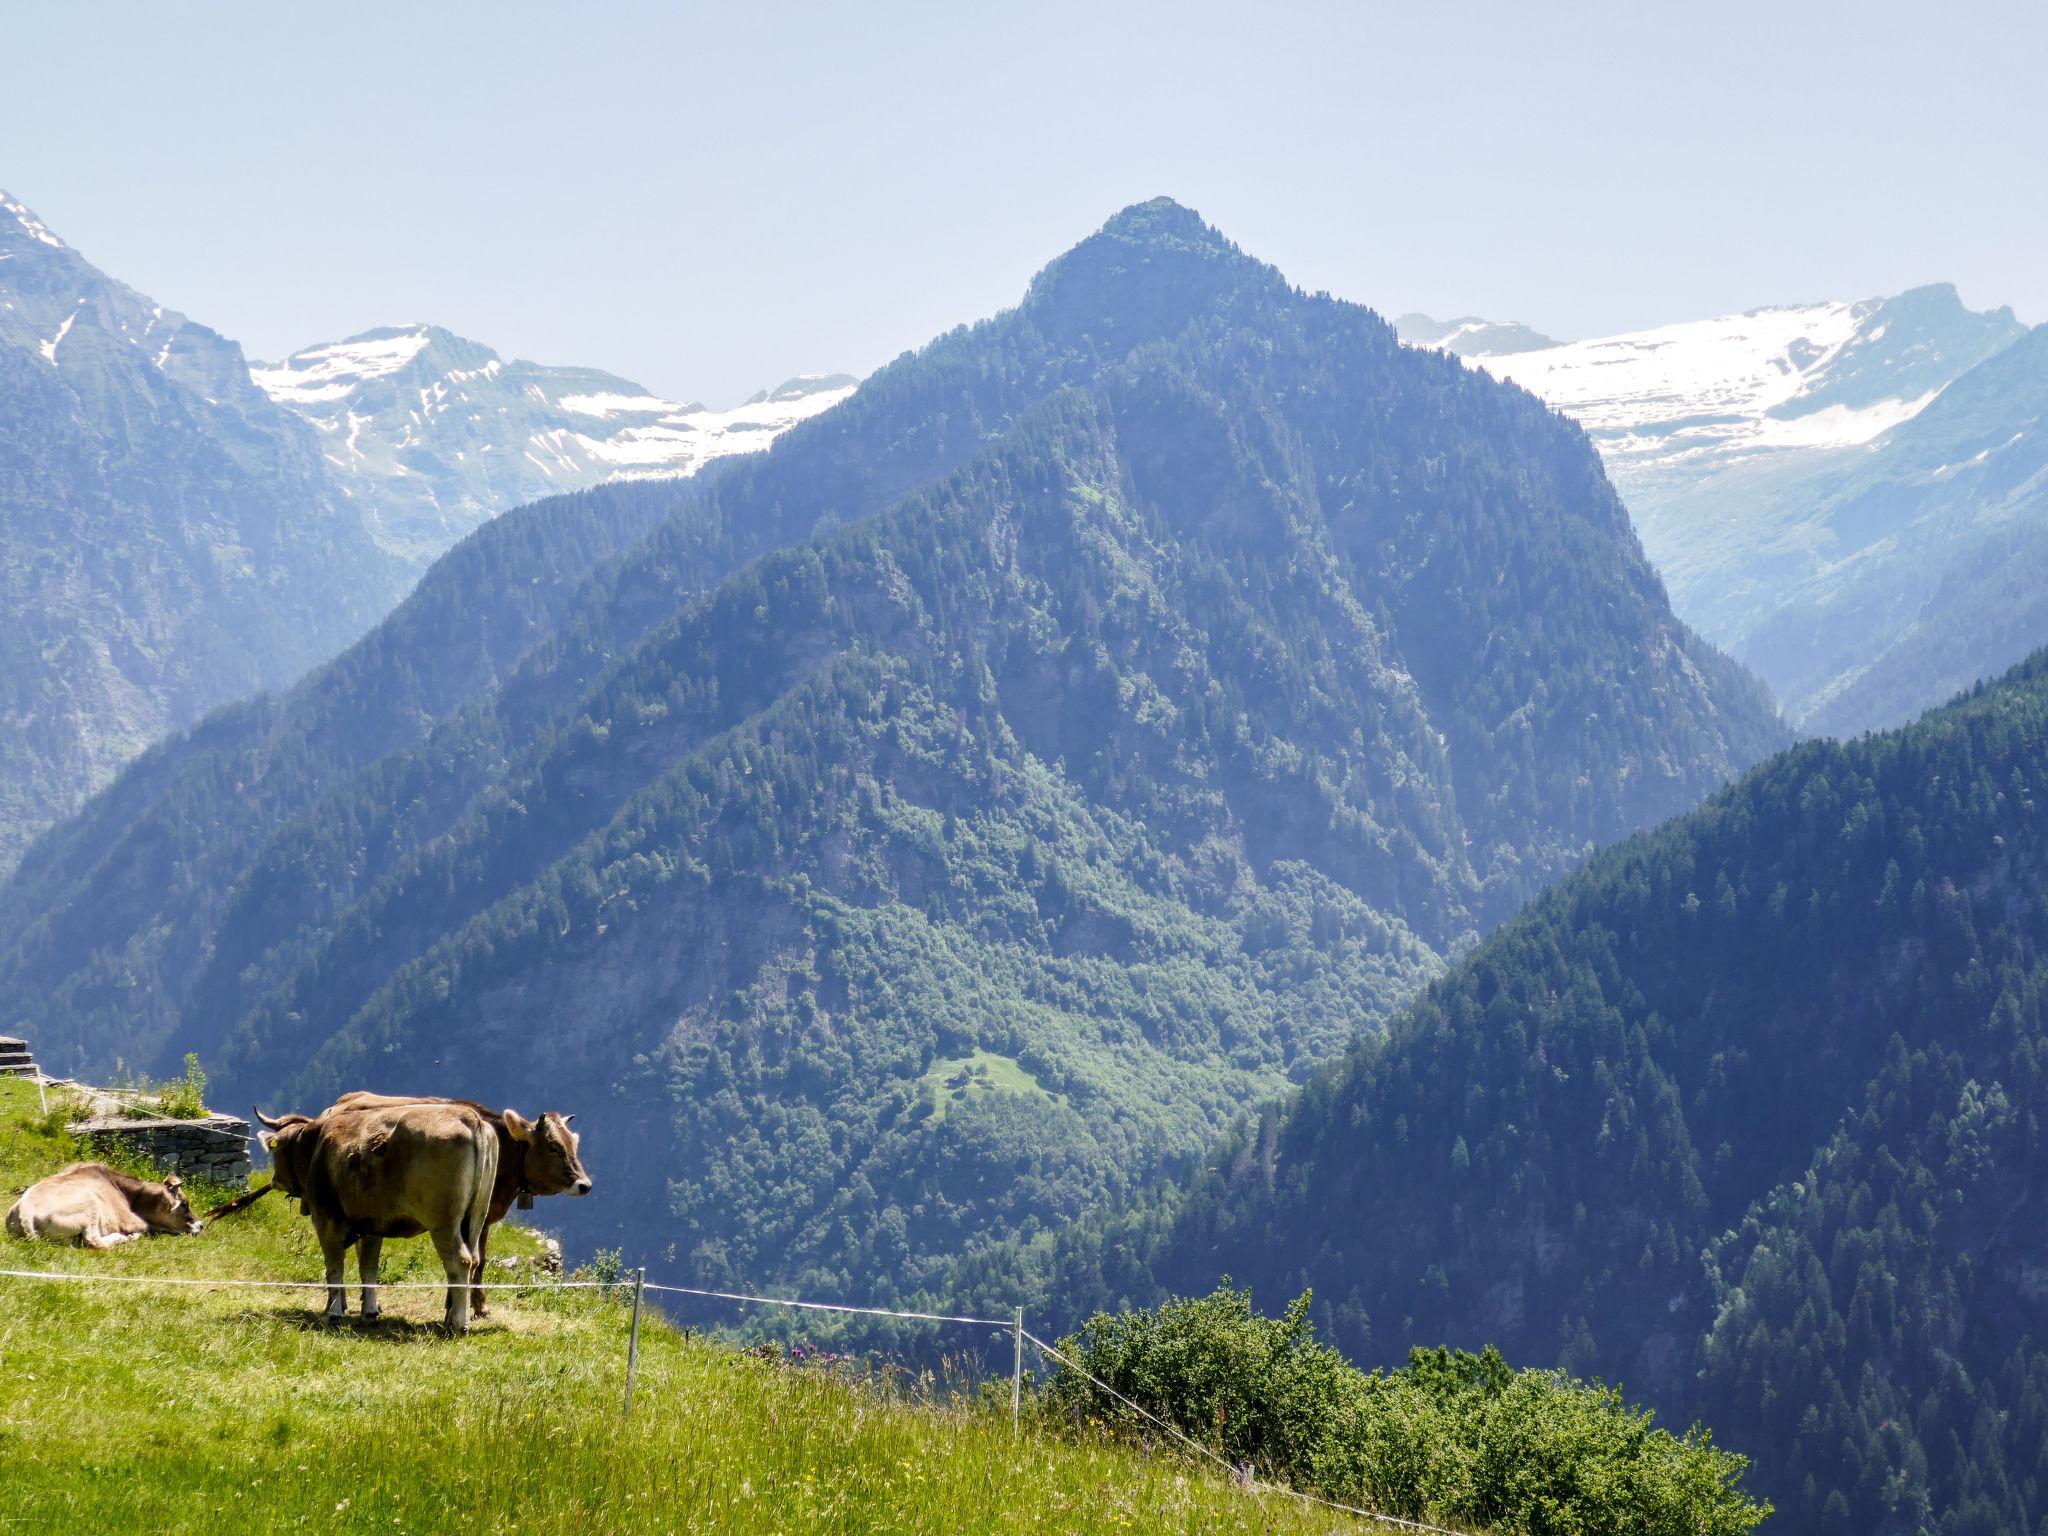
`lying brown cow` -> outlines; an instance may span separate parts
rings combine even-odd
[[[32,1184],[6,1213],[6,1229],[19,1237],[60,1242],[77,1242],[96,1250],[110,1249],[153,1232],[193,1235],[202,1230],[175,1172],[160,1183],[135,1178],[100,1163],[78,1163]]]
[[[413,1104],[458,1104],[478,1112],[495,1126],[499,1139],[498,1175],[492,1192],[486,1228],[477,1245],[471,1306],[476,1317],[489,1315],[483,1282],[490,1227],[503,1220],[516,1203],[520,1209],[530,1209],[534,1197],[567,1193],[579,1197],[590,1193],[593,1183],[580,1159],[580,1136],[568,1128],[574,1116],[547,1111],[531,1122],[511,1109],[496,1111],[474,1101],[429,1096],[407,1097],[356,1091],[342,1095],[328,1111]]]
[[[345,1316],[344,1259],[349,1246],[357,1246],[365,1320],[379,1316],[378,1277],[383,1239],[430,1234],[448,1282],[444,1319],[450,1333],[465,1332],[469,1321],[471,1280],[498,1171],[498,1138],[494,1127],[478,1112],[458,1104],[401,1104],[336,1110],[313,1120],[296,1114],[279,1118],[261,1138],[273,1157],[273,1186],[299,1201],[311,1220],[325,1259],[329,1318]]]

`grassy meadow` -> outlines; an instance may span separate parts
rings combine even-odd
[[[387,1290],[380,1324],[342,1324],[324,1322],[321,1292],[0,1280],[0,1531],[641,1532],[1296,1532],[1357,1530],[1363,1522],[1242,1491],[1211,1471],[1152,1449],[1039,1426],[1013,1437],[1007,1413],[906,1385],[889,1389],[685,1334],[655,1317],[644,1320],[634,1414],[621,1414],[628,1313],[618,1296],[597,1292],[494,1296],[492,1315],[459,1341],[438,1335],[439,1292]],[[154,1238],[102,1254],[0,1236],[0,1269],[309,1281],[322,1273],[308,1224],[282,1199],[265,1199],[194,1238]],[[0,1205],[76,1154],[71,1138],[41,1120],[33,1087],[0,1079]],[[385,1245],[385,1281],[438,1279],[432,1251],[423,1239]],[[492,1249],[526,1265],[540,1249],[533,1235],[508,1229]]]

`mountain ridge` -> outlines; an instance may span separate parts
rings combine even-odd
[[[468,563],[526,533],[509,581],[582,518],[636,498],[649,521],[585,563],[575,587],[424,720],[407,673],[430,656],[373,633],[348,671],[309,679],[280,735],[229,723],[218,748],[167,751],[112,824],[81,826],[0,895],[0,912],[25,914],[24,941],[0,955],[0,992],[43,1000],[25,1029],[52,1061],[199,1051],[230,1091],[305,1101],[371,1074],[503,1099],[514,1075],[541,1073],[605,1124],[620,1166],[660,1171],[664,1200],[586,1242],[674,1235],[677,1273],[907,1292],[992,1233],[1067,1222],[1331,1051],[1589,847],[1699,795],[1783,736],[1756,683],[1675,621],[1585,437],[1527,393],[1406,347],[1369,310],[1298,292],[1177,204],[1130,208],[1042,270],[1017,308],[946,334],[876,373],[851,397],[710,479],[588,491],[462,545]],[[194,821],[218,831],[178,861],[174,904],[89,854],[109,838],[171,843]],[[406,624],[461,634],[469,579],[438,568]],[[370,713],[330,746],[315,724],[344,686]],[[947,1062],[998,1059],[999,1089],[949,1087]],[[269,760],[264,810],[214,787]],[[119,956],[129,992],[101,986]]]
[[[0,193],[0,509],[0,593],[10,611],[0,623],[0,873],[142,750],[236,698],[289,685],[389,614],[428,562],[476,526],[515,505],[606,479],[683,475],[758,448],[854,388],[846,375],[799,376],[728,412],[673,405],[603,371],[504,363],[487,348],[432,326],[379,327],[348,342],[304,349],[282,365],[250,364],[234,342],[99,271],[11,194]]]
[[[367,627],[402,590],[403,572],[372,546],[326,484],[310,432],[255,389],[236,344],[97,271],[16,199],[0,194],[0,530],[0,870],[12,867],[35,834],[74,808],[144,744],[244,692],[283,684]]]

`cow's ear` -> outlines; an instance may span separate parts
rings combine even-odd
[[[266,1130],[259,1132],[258,1141],[265,1152],[271,1152],[277,1139],[277,1134],[273,1131]]]
[[[530,1140],[534,1129],[533,1125],[515,1110],[508,1108],[503,1113],[503,1120],[507,1130],[515,1140],[523,1142]]]
[[[183,1186],[181,1176],[174,1171],[167,1175],[163,1182],[166,1188],[174,1193],[182,1190]]]

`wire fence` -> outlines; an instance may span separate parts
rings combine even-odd
[[[993,1318],[830,1302],[648,1282],[643,1268],[631,1279],[478,1281],[469,1290],[529,1294],[558,1291],[633,1293],[624,1410],[630,1418],[637,1364],[640,1313],[643,1294],[671,1295],[812,1312],[992,1328],[1014,1333],[1016,1344],[1012,1398],[1013,1426],[1020,1411],[1023,1343],[1037,1349],[1042,1367],[1048,1360],[1080,1377],[1196,1455],[1216,1464],[1234,1484],[1255,1495],[1285,1497],[1380,1524],[1433,1536],[1465,1536],[1448,1528],[1373,1511],[1253,1477],[1250,1466],[1239,1466],[1103,1380],[1054,1345],[1025,1330],[1021,1309],[1011,1318]],[[0,1279],[27,1281],[328,1292],[338,1288],[325,1280],[299,1281],[244,1278],[117,1274],[0,1268]],[[444,1280],[377,1282],[377,1291],[448,1291],[451,1282]],[[244,1135],[210,1126],[209,1133],[261,1148],[261,1134]],[[38,1073],[37,1087],[75,1084]]]
[[[239,1288],[281,1290],[328,1290],[334,1288],[325,1280],[309,1281],[266,1280],[240,1277],[196,1277],[157,1275],[100,1274],[88,1272],[0,1269],[0,1278],[52,1281],[205,1288]],[[552,1280],[548,1281],[491,1281],[465,1287],[490,1291],[599,1290],[619,1291],[628,1288],[629,1283],[615,1280]],[[429,1281],[377,1281],[374,1290],[420,1290],[447,1291],[451,1282],[442,1279]]]
[[[1018,1418],[1022,1344],[1028,1343],[1038,1351],[1042,1365],[1049,1361],[1078,1376],[1198,1456],[1216,1464],[1232,1482],[1252,1495],[1291,1499],[1387,1526],[1431,1536],[1467,1536],[1450,1528],[1378,1512],[1254,1477],[1249,1466],[1240,1466],[1094,1374],[1068,1354],[1024,1328],[1021,1309],[1011,1318],[993,1318],[827,1302],[648,1282],[642,1268],[630,1279],[494,1281],[471,1287],[487,1291],[528,1293],[558,1291],[631,1291],[633,1311],[628,1353],[624,1411],[630,1418],[637,1362],[642,1293],[666,1294],[798,1310],[994,1328],[1014,1333],[1019,1346],[1012,1393],[1013,1426]],[[0,1279],[205,1288],[242,1288],[291,1291],[328,1291],[335,1288],[326,1281],[265,1280],[248,1278],[118,1274],[0,1268]],[[381,1281],[375,1289],[447,1291],[449,1281]]]

